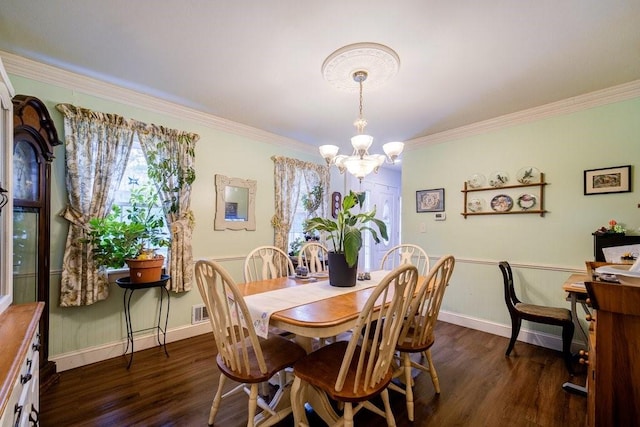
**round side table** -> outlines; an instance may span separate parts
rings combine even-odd
[[[116,280],[116,284],[125,290],[123,299],[124,313],[127,330],[127,346],[123,354],[126,355],[131,347],[131,352],[127,368],[130,368],[133,360],[134,348],[134,334],[141,331],[155,330],[158,345],[162,346],[167,357],[169,357],[166,347],[166,335],[168,322],[170,302],[170,296],[169,292],[166,288],[166,284],[170,277],[169,275],[162,275],[160,280],[156,282],[140,283],[132,283],[129,276]],[[160,288],[160,304],[157,321],[155,326],[134,331],[132,325],[130,303],[134,291],[139,290],[148,289],[151,288]],[[164,321],[164,326],[161,325],[162,314],[163,310],[163,301],[166,293],[166,311]],[[159,335],[162,334],[162,342]]]

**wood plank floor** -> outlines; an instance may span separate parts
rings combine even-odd
[[[435,395],[429,376],[421,373],[416,379],[416,421],[412,423],[407,418],[403,396],[390,391],[397,426],[584,426],[587,398],[563,392],[561,384],[569,379],[560,353],[518,341],[510,358],[504,356],[508,339],[450,324],[438,322],[433,357],[440,379],[441,395]],[[168,344],[169,359],[159,347],[136,353],[130,370],[126,369],[127,359],[120,357],[61,373],[60,380],[41,397],[41,426],[205,426],[219,373],[215,363],[216,350],[211,334]],[[216,426],[233,427],[246,425],[246,395],[237,394],[225,401],[216,419]],[[364,410],[355,416],[356,426],[385,426],[385,420]],[[585,376],[582,372],[570,380],[584,385]],[[313,427],[324,424],[310,413],[309,419]],[[279,426],[293,425],[291,417],[281,422]]]

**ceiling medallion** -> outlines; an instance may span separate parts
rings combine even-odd
[[[382,44],[367,42],[363,42],[345,46],[335,51],[326,58],[321,67],[322,75],[327,82],[337,89],[348,92],[359,92],[359,83],[352,78],[356,71],[364,71],[368,73],[367,90],[374,90],[384,84],[398,72],[400,64],[399,56],[394,50]]]

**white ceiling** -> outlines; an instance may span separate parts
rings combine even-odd
[[[0,9],[0,49],[15,54],[162,98],[182,105],[309,144],[335,143],[347,151],[358,108],[357,94],[341,92],[324,82],[320,69],[325,58],[339,47],[358,42],[378,42],[396,50],[401,62],[398,74],[381,88],[369,91],[364,83],[364,114],[369,123],[367,130],[374,138],[374,151],[380,152],[379,144],[393,140],[409,140],[640,79],[640,0],[448,0],[331,0],[315,1],[289,0],[135,0],[3,0]]]

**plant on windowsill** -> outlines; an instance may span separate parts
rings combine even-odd
[[[344,197],[336,219],[317,217],[309,219],[305,222],[305,232],[317,231],[328,233],[326,240],[331,243],[333,250],[329,250],[329,273],[331,286],[355,286],[356,281],[358,253],[362,246],[362,233],[366,231],[370,232],[375,242],[379,243],[381,238],[388,240],[386,224],[381,220],[375,218],[376,208],[369,212],[351,213],[352,209],[357,206],[362,209],[366,194],[351,191]]]
[[[123,210],[120,206],[114,205],[111,212],[105,218],[92,218],[89,222],[89,227],[86,238],[81,241],[91,245],[92,256],[95,262],[104,268],[122,268],[126,263],[130,269],[130,280],[134,283],[152,282],[160,280],[164,256],[155,254],[156,248],[169,246],[170,242],[166,232],[163,215],[155,211],[158,204],[158,194],[149,187],[141,187],[131,191],[130,206]]]

